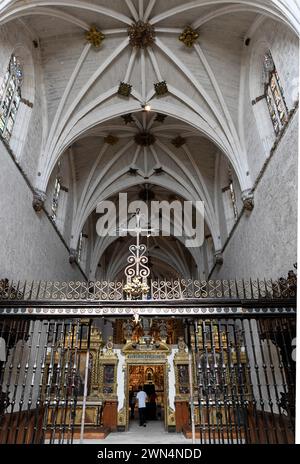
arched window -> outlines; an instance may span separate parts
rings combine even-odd
[[[55,221],[56,223],[57,216],[57,212],[59,203],[59,199],[61,187],[61,183],[60,178],[56,178],[54,192],[52,202],[52,208],[51,206],[52,213],[51,217],[54,223]]]
[[[12,55],[10,61],[9,66],[0,89],[0,134],[8,141],[11,136],[21,99],[21,88],[23,80],[23,69],[18,59],[15,55]]]
[[[277,136],[286,123],[288,118],[288,109],[284,97],[283,89],[270,50],[264,56],[264,71],[265,93],[266,99],[269,112],[272,122],[274,130]]]

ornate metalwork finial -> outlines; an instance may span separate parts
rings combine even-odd
[[[143,21],[139,21],[132,24],[128,29],[129,41],[131,46],[138,48],[145,48],[154,44],[155,40],[155,30],[153,26],[149,23],[144,23]]]
[[[136,214],[136,227],[133,229],[123,229],[124,232],[134,232],[136,235],[136,244],[129,247],[130,255],[127,260],[129,264],[125,269],[126,285],[122,288],[126,294],[128,299],[136,299],[147,295],[149,288],[147,280],[150,274],[150,270],[148,266],[148,258],[146,254],[147,249],[146,245],[140,243],[140,237],[143,232],[149,234],[155,230],[151,229],[143,229],[141,226],[141,219],[140,210],[138,208]]]
[[[184,43],[187,47],[191,48],[197,40],[199,37],[199,33],[193,29],[189,26],[187,26],[179,37],[179,40]]]
[[[96,26],[92,26],[89,31],[85,33],[86,40],[96,48],[98,48],[101,46],[102,42],[105,38],[105,36],[102,32],[98,30]]]

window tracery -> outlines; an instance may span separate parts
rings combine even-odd
[[[55,181],[54,193],[53,196],[51,208],[52,213],[51,218],[53,222],[56,222],[57,218],[57,214],[58,210],[60,193],[61,189],[61,180],[59,176],[58,176]]]
[[[270,50],[264,55],[264,71],[265,93],[268,109],[276,136],[285,125],[288,119],[288,109],[285,101],[283,88],[275,65]]]
[[[23,81],[23,68],[18,58],[12,54],[9,65],[0,89],[0,132],[4,139],[9,141],[11,137],[17,113],[21,100],[21,89]]]

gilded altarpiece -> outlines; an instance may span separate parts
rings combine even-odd
[[[175,385],[176,396],[175,397],[175,423],[177,432],[181,432],[186,427],[188,427],[190,420],[190,408],[189,406],[191,397],[190,390],[189,353],[183,337],[180,337],[178,341],[178,351],[174,357]],[[195,371],[192,372],[193,378],[193,385],[196,385]]]
[[[122,351],[125,357],[125,361],[123,369],[125,378],[125,407],[118,413],[118,426],[124,426],[128,430],[129,420],[129,386],[130,378],[135,377],[137,382],[141,380],[145,380],[145,384],[153,382],[157,391],[157,404],[162,406],[164,423],[166,429],[171,428],[175,426],[175,415],[174,410],[170,408],[168,395],[169,389],[169,374],[170,366],[168,362],[168,358],[170,354],[170,348],[166,343],[162,342],[156,347],[150,348],[146,346],[137,347],[135,343],[129,342],[124,347]],[[153,371],[153,377],[151,377]]]
[[[87,383],[86,381],[87,392],[84,426],[95,427],[100,427],[104,421],[103,415],[107,403],[112,401],[117,403],[117,369],[118,359],[113,350],[113,343],[111,337],[105,345],[102,339],[102,335],[98,328],[91,326],[89,349],[88,348],[88,336],[83,336],[78,346],[72,350],[71,359],[65,359],[63,355],[56,353],[53,360],[49,355],[46,360],[46,372],[45,379],[49,378],[51,371],[51,393],[53,405],[55,402],[55,397],[57,386],[62,383],[69,385],[68,389],[75,388],[76,407],[73,419],[74,425],[80,427],[82,420],[83,404],[86,373],[87,371]],[[74,362],[76,358],[76,372],[72,373],[72,379],[62,378],[62,374],[66,369],[67,363]],[[55,411],[57,425],[65,421],[62,416],[66,414],[66,410],[62,407]],[[59,352],[63,353],[66,348],[72,346],[73,342],[74,334],[65,338],[64,344]],[[50,424],[53,418],[54,409],[50,407],[48,414],[48,423]]]
[[[124,371],[125,381],[124,385],[125,405],[118,414],[118,425],[127,429],[129,424],[129,389],[133,386],[129,383],[139,383],[139,379],[146,386],[150,384],[154,385],[157,396],[157,404],[166,429],[174,429],[175,425],[175,411],[170,407],[169,400],[169,375],[170,371],[169,358],[172,346],[176,345],[178,340],[177,335],[183,333],[183,327],[182,322],[174,319],[144,318],[136,324],[129,320],[117,321],[114,332],[115,336],[119,337],[118,341],[122,343],[125,339],[125,344],[122,350],[125,360],[123,371]]]

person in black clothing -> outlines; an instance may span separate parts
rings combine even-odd
[[[132,418],[130,419],[134,419],[135,402],[136,401],[135,394],[134,390],[132,388],[129,393],[129,404],[131,412],[130,417]]]
[[[149,404],[148,402],[149,408],[149,419],[156,420],[156,405],[157,395],[154,389],[153,391],[149,397]]]

